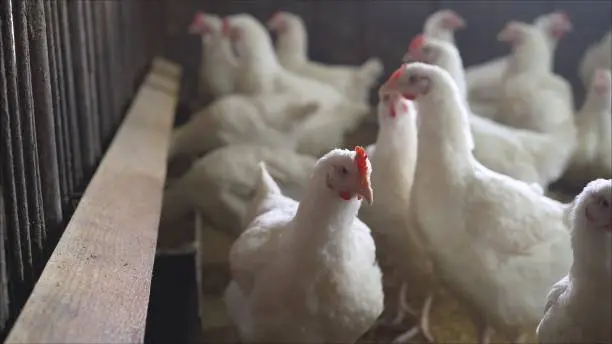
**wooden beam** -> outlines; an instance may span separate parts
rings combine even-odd
[[[124,121],[86,190],[72,218],[5,343],[143,343],[145,327],[165,176],[168,147],[178,95],[180,69],[164,61],[156,64],[165,66],[163,75],[158,72],[161,68],[154,68],[137,93]]]

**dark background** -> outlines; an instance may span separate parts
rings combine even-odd
[[[449,8],[454,9],[467,20],[467,28],[456,33],[457,42],[466,67],[509,52],[509,47],[496,41],[495,37],[507,21],[515,19],[530,22],[539,15],[558,9],[566,11],[573,22],[574,31],[561,40],[555,56],[555,71],[570,81],[574,87],[577,107],[582,104],[584,90],[577,76],[578,63],[587,46],[601,38],[610,27],[612,13],[612,1],[444,1],[382,0],[338,1],[322,0],[314,1],[268,0],[253,1],[225,0],[158,0],[151,5],[165,6],[165,18],[161,19],[160,25],[165,25],[166,33],[163,55],[183,65],[183,79],[181,87],[181,103],[186,104],[194,97],[197,74],[201,51],[201,42],[199,37],[187,34],[187,28],[197,10],[223,15],[248,12],[265,22],[276,10],[290,11],[300,15],[304,18],[309,34],[309,54],[311,59],[331,63],[360,64],[372,55],[381,58],[385,65],[385,77],[398,66],[412,36],[421,31],[425,18],[438,9]],[[147,336],[147,343],[181,343],[197,337],[197,315],[193,257],[158,258],[155,264]]]

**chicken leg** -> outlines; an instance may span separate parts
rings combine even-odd
[[[494,335],[495,334],[495,330],[487,324],[483,324],[483,326],[479,327],[478,336],[478,344],[491,344],[491,339]]]
[[[431,294],[427,297],[422,307],[420,312],[415,311],[408,304],[405,297],[405,283],[402,286],[400,297],[400,308],[404,314],[409,313],[419,317],[419,323],[405,332],[396,337],[392,342],[398,344],[407,342],[420,333],[426,339],[428,343],[434,343],[435,339],[431,333],[429,326],[429,316],[433,300],[433,295]]]

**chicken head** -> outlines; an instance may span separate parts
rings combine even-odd
[[[578,198],[575,207],[574,215],[577,220],[582,220],[586,222],[587,226],[595,230],[603,230],[609,233],[612,232],[612,180],[597,179],[589,183]]]
[[[338,154],[332,154],[328,155],[327,159],[322,159],[322,163],[325,164],[326,180],[327,187],[344,200],[350,200],[357,196],[359,200],[363,198],[371,204],[373,200],[373,191],[370,184],[371,165],[366,152],[361,146],[356,146],[354,152],[337,150]]]
[[[404,117],[414,110],[409,101],[400,94],[396,93],[387,93],[385,94],[379,94],[379,105],[378,110],[379,122],[383,123],[390,119],[390,120],[394,120],[398,118]]]
[[[415,36],[412,40],[406,53],[403,58],[403,63],[416,62],[422,62],[426,63],[431,64],[435,63],[440,56],[442,52],[442,46],[441,48],[442,41],[427,39],[424,35],[420,34]]]
[[[287,19],[287,17],[288,13],[283,11],[278,11],[267,21],[266,25],[270,31],[278,33],[286,30],[288,26]]]
[[[440,75],[448,74],[447,72],[436,66],[426,64],[419,62],[415,62],[413,63],[405,64],[394,72],[386,82],[380,88],[379,93],[383,94],[392,93],[398,93],[408,100],[413,100],[421,96],[428,95],[431,89],[433,79]],[[434,70],[438,70],[442,73],[435,73]]]
[[[430,26],[434,28],[449,30],[454,31],[466,27],[466,23],[463,17],[462,17],[456,12],[452,10],[448,9],[444,9],[436,12],[429,17],[427,21],[426,25]]]
[[[210,33],[211,29],[206,22],[205,15],[203,12],[197,12],[194,16],[194,17],[188,29],[188,32],[192,34],[204,35]]]
[[[573,27],[572,23],[569,17],[566,12],[558,10],[551,13],[538,17],[534,22],[535,25],[545,31],[547,34],[556,39],[560,39],[567,33],[572,31]]]
[[[602,262],[608,267],[604,268],[609,271],[610,257],[612,253],[612,180],[608,179],[597,179],[588,183],[581,193],[577,196],[574,202],[572,212],[573,223],[572,228],[572,247],[574,251],[574,265],[578,264],[582,273],[595,272],[595,275],[601,276],[601,272],[598,268]]]
[[[510,43],[514,45],[521,43],[524,38],[530,29],[530,25],[522,22],[516,21],[509,21],[506,25],[497,35],[497,41],[503,42]]]

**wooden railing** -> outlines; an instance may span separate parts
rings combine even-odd
[[[136,343],[143,342],[163,188],[166,172],[166,158],[177,99],[181,68],[161,60],[156,60],[134,99],[125,119],[93,177],[65,231],[5,343]]]

